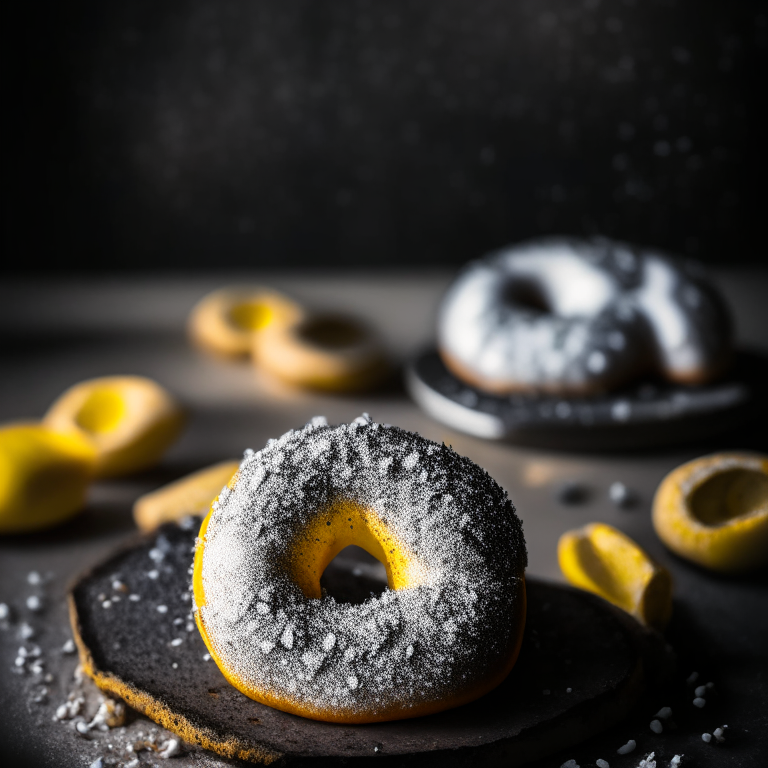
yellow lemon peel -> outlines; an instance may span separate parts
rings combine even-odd
[[[56,400],[43,419],[43,423],[52,430],[69,435],[74,435],[91,443],[96,451],[95,475],[100,477],[124,475],[152,466],[175,440],[183,427],[186,415],[173,397],[162,387],[152,380],[136,376],[115,376],[92,379],[74,385]]]
[[[66,435],[54,432],[39,423],[11,424],[0,429],[0,534],[30,532],[60,523],[79,512],[84,506],[87,490],[96,462],[96,454],[90,443],[76,435]]]
[[[592,523],[581,528],[563,533],[558,544],[558,559],[561,570],[568,581],[575,586],[597,594],[632,615],[644,624],[662,630],[670,618],[672,607],[672,581],[669,572],[655,561],[629,537],[609,525],[601,523]]]
[[[657,489],[653,504],[652,520],[656,532],[667,547],[680,556],[707,568],[725,573],[746,571],[768,565],[768,457],[764,455],[732,453],[722,453],[700,458],[682,465],[667,475]]]
[[[135,503],[133,509],[134,520],[141,530],[150,531],[167,522],[177,521],[190,515],[203,515],[207,513],[213,500],[234,475],[240,465],[238,461],[225,461],[200,470],[141,497]]]

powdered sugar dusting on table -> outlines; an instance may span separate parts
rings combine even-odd
[[[517,630],[512,621],[527,560],[522,526],[505,491],[481,468],[448,448],[406,431],[360,418],[352,423],[330,428],[321,418],[268,444],[264,450],[246,454],[234,490],[225,489],[215,503],[206,534],[202,573],[206,604],[199,609],[209,640],[232,673],[250,686],[301,702],[304,707],[350,715],[387,710],[405,700],[403,709],[460,695],[503,664],[514,648]],[[358,605],[342,604],[327,596],[319,600],[306,598],[285,568],[286,553],[316,512],[339,500],[349,500],[371,510],[405,546],[427,565],[428,579],[418,587],[386,591]]]

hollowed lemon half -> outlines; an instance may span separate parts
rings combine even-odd
[[[63,521],[79,512],[84,505],[88,486],[96,463],[96,453],[90,442],[76,435],[60,434],[40,424],[11,424],[0,429],[0,533],[22,533],[45,528]]]
[[[761,455],[722,453],[696,459],[679,467],[666,476],[657,490],[653,505],[653,524],[660,539],[675,553],[700,565],[721,572],[738,572],[768,566],[768,457]]]
[[[558,556],[560,568],[568,581],[575,586],[595,593],[629,613],[643,623],[662,630],[670,618],[672,607],[672,581],[669,572],[650,557],[644,550],[625,534],[606,524],[592,523],[582,528],[566,532],[560,538],[558,546]]]
[[[243,357],[251,354],[253,337],[272,325],[292,321],[304,314],[298,304],[272,289],[252,288],[224,288],[209,294],[199,301],[190,314],[188,326],[190,335],[194,342],[208,351],[231,357]]]
[[[44,418],[44,424],[54,431],[88,440],[94,447],[96,454],[95,474],[102,477],[123,475],[146,468],[156,463],[169,446],[175,441],[184,424],[185,414],[173,397],[160,385],[149,379],[133,376],[115,376],[98,378],[82,382],[70,388],[55,401]]]

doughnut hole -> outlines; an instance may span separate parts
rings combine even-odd
[[[768,457],[736,454],[717,454],[690,461],[674,470],[661,483],[654,498],[652,518],[655,530],[666,546],[679,555],[704,567],[727,573],[744,571],[768,566]]]
[[[297,338],[308,344],[322,348],[339,349],[359,344],[365,338],[366,333],[363,327],[351,320],[337,316],[316,316],[307,318],[296,326],[294,332]]]
[[[558,545],[558,558],[561,569],[567,580],[575,586],[597,594],[633,616],[646,625],[661,629],[666,625],[671,614],[672,604],[672,582],[669,572],[650,558],[634,541],[617,530],[605,524],[595,523],[562,535]]]
[[[532,311],[538,314],[552,314],[552,307],[541,286],[532,280],[518,278],[508,282],[503,286],[502,299],[504,303]]]
[[[356,545],[350,545],[343,549],[329,564],[321,577],[320,582],[323,596],[333,598],[337,603],[354,604],[364,603],[368,598],[380,596],[387,587],[386,571],[382,563],[367,552]]]
[[[74,416],[77,426],[88,433],[99,434],[107,433],[114,430],[125,415],[126,407],[125,401],[118,391],[108,388],[92,390]]]
[[[422,564],[397,541],[373,511],[348,500],[338,500],[316,516],[314,522],[304,530],[292,547],[289,557],[289,567],[293,578],[308,599],[323,599],[321,578],[330,564],[342,550],[351,545],[358,546],[384,565],[388,587],[393,590],[417,586],[423,580],[424,572]]]
[[[91,443],[96,452],[95,476],[99,477],[124,475],[152,466],[175,440],[183,427],[185,414],[172,396],[156,382],[142,377],[121,376],[92,379],[75,385],[59,397],[50,408],[43,421],[47,427],[63,434],[74,435]]]

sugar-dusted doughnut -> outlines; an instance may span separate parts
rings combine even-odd
[[[657,489],[653,504],[652,521],[657,534],[673,552],[704,567],[723,572],[738,572],[768,566],[768,455],[743,453],[721,453],[699,458],[681,465],[666,476]]]
[[[566,394],[583,394],[617,387],[644,371],[653,371],[674,382],[700,384],[719,374],[730,360],[731,326],[724,302],[695,265],[625,244],[604,240],[542,239],[503,249],[467,266],[452,284],[442,302],[437,325],[438,348],[446,365],[461,379],[490,392],[539,391]]]
[[[361,723],[413,717],[441,711],[474,700],[502,682],[514,664],[520,647],[525,616],[526,549],[520,522],[504,490],[472,461],[417,435],[361,417],[350,424],[331,427],[321,418],[247,456],[231,483],[214,502],[198,536],[193,579],[197,623],[206,644],[227,680],[248,696],[276,708],[318,720]],[[321,593],[320,576],[337,553],[351,543],[361,546],[385,563],[389,589],[359,605],[341,604]]]
[[[188,516],[205,515],[208,511],[212,501],[229,481],[237,470],[241,462],[225,461],[200,470],[156,490],[142,496],[134,503],[133,512],[134,521],[141,530],[150,531],[167,522],[179,521]]]
[[[281,380],[297,386],[330,391],[356,391],[366,389],[378,383],[388,373],[388,362],[381,343],[374,332],[363,323],[340,315],[319,313],[302,315],[289,323],[272,325],[253,338],[254,358],[263,369]]]
[[[249,355],[252,350],[252,338],[269,326],[294,320],[304,314],[301,307],[282,294],[272,289],[255,287],[235,287],[217,290],[203,297],[191,311],[188,323],[189,333],[194,342],[205,349],[225,356],[242,357]]]
[[[88,486],[96,463],[96,453],[90,442],[76,435],[63,435],[36,423],[9,424],[0,429],[0,534],[29,532],[60,523],[80,511],[84,505]]]
[[[50,428],[64,434],[76,435],[89,441],[96,450],[95,474],[100,477],[124,475],[152,466],[177,438],[185,422],[185,413],[173,397],[159,384],[147,378],[136,376],[110,376],[80,382],[63,393],[52,405],[43,419],[43,423]]]

